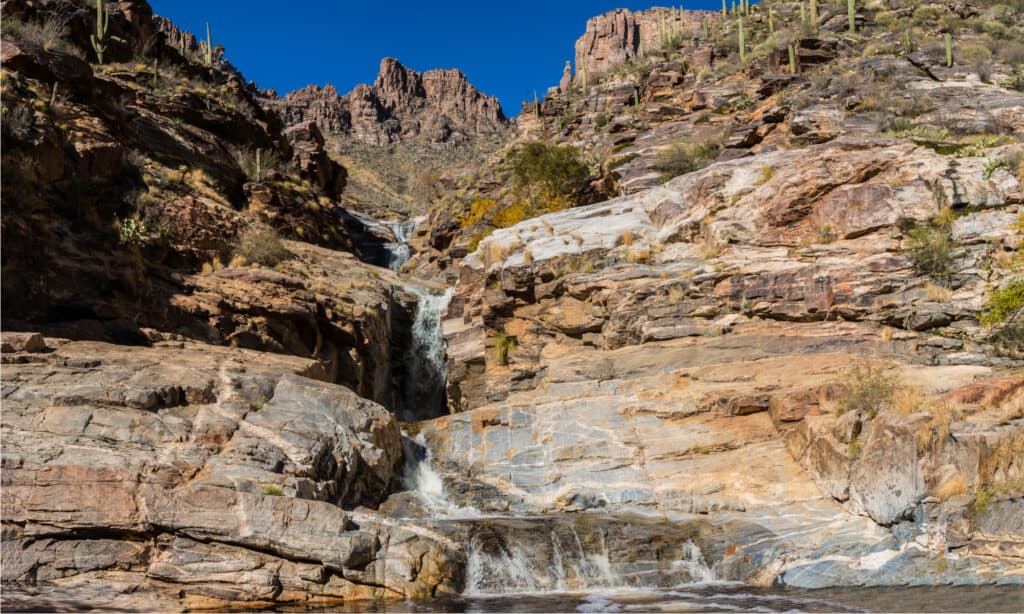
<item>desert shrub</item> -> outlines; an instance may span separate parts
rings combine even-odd
[[[118,223],[118,232],[119,240],[122,245],[137,246],[144,245],[148,239],[148,230],[145,224],[140,220],[133,218],[126,218]]]
[[[273,170],[279,167],[282,161],[281,153],[276,150],[260,148],[249,148],[239,152],[237,156],[237,160],[241,169],[247,178],[251,181],[258,182],[263,180],[269,171]]]
[[[610,122],[610,118],[608,114],[604,113],[600,113],[595,116],[594,121],[594,126],[599,129],[603,128]]]
[[[1001,288],[993,291],[989,299],[987,311],[982,317],[982,322],[990,326],[997,325],[1004,322],[1024,305],[1024,278],[1018,278],[1011,281]]]
[[[510,353],[518,346],[516,338],[500,331],[495,337],[495,358],[497,363],[503,366],[508,365]]]
[[[460,226],[464,228],[471,226],[482,221],[493,214],[499,205],[496,201],[484,198],[477,198],[471,204],[469,210],[464,213],[460,218]]]
[[[4,136],[13,138],[17,140],[26,140],[30,137],[35,126],[35,115],[33,111],[29,106],[21,104],[15,104],[9,106],[5,105],[2,110],[2,122],[0,122]]]
[[[498,228],[507,228],[515,225],[531,217],[531,209],[526,202],[520,201],[497,211],[492,218],[492,224]]]
[[[263,226],[258,226],[248,230],[240,236],[235,246],[233,256],[242,258],[247,262],[259,264],[263,266],[272,267],[283,261],[290,259],[293,255],[285,246],[281,238],[273,229]]]
[[[546,197],[577,195],[586,188],[590,174],[588,167],[581,158],[578,149],[568,145],[551,145],[538,141],[525,144],[513,154],[512,169],[518,184],[529,191],[533,195],[542,195]]]
[[[67,39],[68,29],[66,20],[58,16],[50,16],[40,23],[23,21],[6,15],[0,27],[4,35],[37,44],[46,51],[56,50],[82,57],[82,52],[70,44]]]
[[[844,373],[839,386],[838,403],[837,407],[840,413],[855,412],[862,413],[870,418],[875,416],[878,411],[891,407],[895,391],[900,384],[900,378],[893,366],[887,364],[877,365],[864,361],[854,365]]]
[[[284,496],[284,492],[280,485],[268,485],[263,488],[263,494],[269,496],[276,496],[274,497]]]
[[[908,233],[906,252],[913,262],[915,267],[920,273],[925,274],[938,281],[947,281],[950,276],[953,262],[952,255],[955,245],[947,229],[928,226],[918,226]]]
[[[999,59],[1003,62],[1012,67],[1017,66],[1024,66],[1024,43],[1014,41],[1000,45],[996,53]]]
[[[661,172],[662,180],[666,181],[674,177],[695,171],[708,165],[713,162],[718,153],[718,145],[711,143],[677,143],[658,153],[655,162],[654,167]]]

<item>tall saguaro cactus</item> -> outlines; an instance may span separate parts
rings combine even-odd
[[[745,62],[746,51],[745,44],[744,20],[741,16],[738,22],[739,53],[741,62]]]
[[[848,15],[849,27],[849,33],[856,33],[855,12],[855,0],[847,0]]]
[[[790,68],[791,74],[796,74],[797,72],[796,55],[794,47],[791,43],[788,47],[789,61]]]
[[[104,0],[96,0],[96,32],[90,36],[92,47],[96,53],[99,64],[104,64],[104,55],[107,49],[107,43],[106,43],[110,14],[106,9]],[[120,42],[124,40],[111,35],[110,40]]]
[[[945,49],[946,55],[946,64],[947,68],[951,68],[953,65],[953,56],[952,39],[952,35],[948,32],[944,34]]]
[[[213,47],[209,22],[206,22],[206,41],[199,41],[199,50],[203,58],[204,62],[207,66],[213,66]]]

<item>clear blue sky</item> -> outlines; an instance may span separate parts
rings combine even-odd
[[[307,85],[333,83],[343,94],[359,83],[373,83],[382,57],[392,56],[419,72],[433,68],[460,68],[481,91],[499,97],[508,116],[517,115],[521,101],[532,99],[534,89],[542,95],[548,86],[557,84],[565,61],[572,59],[574,42],[584,31],[587,18],[615,8],[643,9],[664,4],[623,0],[553,0],[519,3],[480,0],[406,1],[308,0],[300,3],[263,0],[149,0],[155,11],[196,34],[205,33],[205,22],[210,21],[214,42],[225,45],[228,59],[262,88],[274,87],[282,94]],[[683,0],[685,9],[720,8],[721,0]]]

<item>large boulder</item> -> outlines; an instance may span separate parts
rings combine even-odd
[[[91,342],[52,343],[46,354],[29,354],[5,368],[3,429],[6,441],[3,469],[3,580],[21,591],[53,594],[84,579],[109,591],[110,599],[146,609],[168,603],[181,607],[379,597],[407,597],[459,590],[461,557],[423,531],[411,532],[369,512],[347,512],[357,506],[373,506],[390,493],[403,459],[398,425],[388,411],[342,387],[324,382],[324,368],[314,360],[187,343],[162,343],[152,348],[130,348]],[[137,586],[129,597],[128,580]],[[422,555],[433,551],[429,565]]]

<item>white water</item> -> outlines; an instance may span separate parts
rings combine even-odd
[[[411,342],[405,358],[406,371],[403,393],[401,417],[405,420],[418,420],[435,417],[445,414],[445,392],[446,380],[445,343],[441,328],[442,314],[450,301],[455,289],[451,288],[442,293],[432,293],[426,288],[412,285],[411,289],[417,296],[417,305],[411,331]]]
[[[673,567],[686,572],[692,577],[695,582],[702,583],[712,583],[719,580],[713,570],[708,566],[702,551],[692,540],[688,540],[684,545],[683,550],[683,557],[674,563]]]
[[[403,474],[404,487],[416,495],[424,509],[432,519],[467,519],[482,518],[484,514],[475,508],[459,506],[453,503],[447,493],[442,479],[432,465],[432,454],[421,432],[413,440],[403,434],[403,444],[405,448],[405,466]]]
[[[388,254],[386,265],[390,270],[398,270],[408,260],[411,255],[411,249],[407,242],[418,223],[418,220],[406,220],[406,221],[387,223],[386,225],[389,229],[394,237],[395,241],[391,243],[387,243],[384,247]]]

